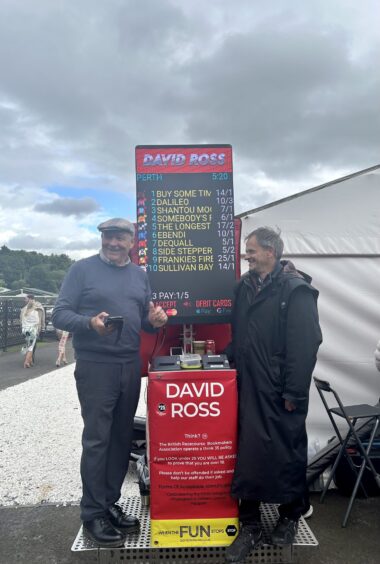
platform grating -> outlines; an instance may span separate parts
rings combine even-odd
[[[132,562],[137,564],[150,563],[172,563],[179,562],[183,564],[198,564],[220,563],[224,562],[225,547],[198,547],[156,548],[150,546],[150,529],[149,508],[141,505],[140,497],[136,496],[121,501],[120,505],[126,513],[135,515],[141,521],[141,529],[140,533],[131,534],[127,536],[124,547],[116,549],[99,548],[95,543],[85,537],[81,526],[71,550],[75,552],[88,551],[98,551],[98,563],[115,562]],[[261,509],[264,535],[264,544],[254,552],[246,559],[245,563],[274,563],[278,564],[292,562],[293,551],[291,546],[285,547],[280,547],[269,544],[270,534],[278,518],[276,506],[272,505],[263,505]],[[318,542],[306,522],[301,518],[297,535],[294,544],[294,548],[317,546]]]

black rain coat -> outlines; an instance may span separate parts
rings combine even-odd
[[[308,410],[309,388],[319,346],[322,340],[318,317],[317,304],[318,291],[310,285],[311,278],[296,271],[291,262],[280,261],[259,293],[253,276],[249,272],[241,278],[236,289],[232,320],[232,350],[238,374],[239,404],[239,430],[238,453],[232,487],[232,495],[238,498],[256,500],[269,503],[288,503],[304,495],[306,485],[307,439],[305,422]],[[285,398],[297,406],[291,413],[285,409]]]

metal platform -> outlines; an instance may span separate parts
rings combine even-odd
[[[75,553],[93,551],[94,561],[101,563],[130,562],[141,564],[149,563],[153,564],[162,563],[198,564],[224,563],[224,557],[225,547],[198,547],[156,548],[150,546],[150,527],[149,508],[141,505],[140,497],[136,496],[119,502],[125,512],[137,516],[141,523],[141,532],[128,535],[124,547],[113,549],[100,548],[94,543],[85,537],[81,527],[71,549]],[[264,543],[245,560],[246,564],[253,563],[284,564],[293,562],[294,548],[299,553],[299,547],[307,547],[318,546],[318,542],[304,519],[300,520],[297,534],[294,545],[285,547],[276,546],[269,544],[269,536],[277,521],[278,517],[276,506],[272,505],[262,505],[261,511],[264,535]]]

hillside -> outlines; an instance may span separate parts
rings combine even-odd
[[[10,289],[16,289],[26,287],[31,287],[53,292],[58,292],[64,277],[68,269],[74,261],[64,254],[56,255],[44,255],[40,253],[21,250],[11,250],[5,246],[0,247],[0,287],[6,287]]]

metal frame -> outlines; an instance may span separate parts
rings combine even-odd
[[[118,562],[132,562],[136,564],[162,564],[178,562],[182,564],[192,564],[197,563],[208,564],[212,563],[222,564],[224,560],[225,547],[197,547],[155,548],[150,546],[150,526],[149,507],[143,506],[139,496],[135,496],[120,501],[120,505],[127,514],[132,514],[138,517],[141,523],[141,532],[128,535],[124,547],[116,549],[99,548],[96,544],[84,537],[82,526],[70,550],[77,553],[82,553],[91,551],[99,564]],[[264,535],[264,543],[245,560],[246,564],[251,563],[285,564],[293,562],[294,550],[303,547],[313,547],[318,546],[318,542],[303,518],[300,519],[298,531],[294,545],[282,547],[269,544],[269,536],[278,518],[278,513],[275,505],[263,505],[261,510]]]
[[[376,407],[365,404],[346,406],[343,405],[337,392],[330,386],[329,382],[313,377],[314,381],[321,399],[341,445],[329,476],[326,482],[321,496],[320,501],[322,503],[341,459],[344,456],[356,478],[354,486],[342,524],[342,528],[346,526],[353,504],[355,498],[360,486],[366,498],[368,497],[364,487],[361,482],[364,471],[366,467],[371,471],[377,485],[380,489],[380,476],[377,472],[371,460],[371,450],[374,438],[380,423],[380,409]],[[367,418],[368,422],[373,421],[373,426],[369,440],[365,449],[355,427],[358,420]],[[347,447],[351,438],[354,438],[356,444],[350,444],[350,448],[356,446],[362,461],[358,472],[347,451]],[[347,432],[344,438],[339,430],[333,415],[340,417],[346,421],[348,428]],[[338,407],[330,407],[324,396],[324,392],[331,393],[334,397]]]

